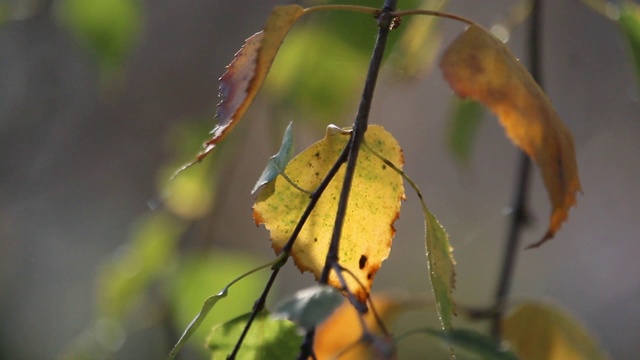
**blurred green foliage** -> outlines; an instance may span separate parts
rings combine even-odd
[[[457,160],[464,162],[468,161],[472,151],[474,140],[482,122],[485,111],[483,105],[473,100],[454,97],[452,103],[452,110],[449,119],[448,132],[447,136],[449,149]]]
[[[85,48],[95,55],[103,73],[108,75],[119,69],[125,59],[138,38],[139,33],[142,27],[142,7],[138,0],[62,0],[59,9],[59,17],[62,23],[79,41]]]
[[[618,20],[619,25],[622,32],[626,38],[629,46],[630,56],[633,62],[638,82],[638,86],[640,86],[640,6],[627,0],[620,8],[620,16]]]
[[[257,316],[243,343],[242,347],[238,354],[238,358],[250,360],[269,359],[294,359],[299,352],[299,348],[302,341],[302,336],[298,334],[295,324],[287,320],[275,319],[266,311],[262,311]],[[207,341],[207,346],[211,351],[213,359],[223,359],[232,352],[249,318],[249,314],[245,314],[213,329]]]

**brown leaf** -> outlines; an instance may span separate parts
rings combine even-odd
[[[552,206],[552,212],[548,231],[541,240],[529,247],[537,247],[553,237],[556,232],[567,218],[569,210],[576,202],[576,193],[581,190],[572,135],[561,121],[550,101],[523,65],[515,58],[504,44],[490,33],[478,26],[472,25],[453,42],[446,51],[441,61],[440,65],[446,79],[457,94],[462,97],[469,97],[483,103],[497,114],[509,138],[519,147],[539,166]]]
[[[204,150],[198,154],[195,160],[179,169],[178,173],[206,157],[215,147],[235,126],[242,117],[253,101],[269,71],[282,42],[290,29],[304,13],[304,9],[296,4],[287,6],[278,6],[273,9],[263,31],[259,32],[248,38],[243,46],[236,54],[233,60],[221,78],[220,93],[221,101],[218,106],[216,117],[219,122],[212,131],[212,137],[204,145]]]

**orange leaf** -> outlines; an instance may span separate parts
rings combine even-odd
[[[453,42],[446,51],[441,61],[440,65],[446,79],[457,94],[462,97],[469,97],[483,103],[497,114],[509,138],[529,156],[539,166],[552,206],[552,212],[548,231],[541,240],[529,247],[536,247],[551,239],[567,218],[570,207],[576,204],[576,193],[581,190],[572,135],[561,121],[550,101],[523,65],[517,60],[500,40],[479,26],[472,25]]]
[[[346,300],[326,321],[317,327],[314,343],[314,351],[318,359],[338,359],[342,360],[357,359],[369,359],[373,358],[371,346],[361,342],[362,330],[357,310]],[[420,302],[404,299],[397,296],[376,294],[372,296],[371,300],[383,323],[387,325],[403,312],[421,306]],[[384,336],[371,309],[363,317],[366,325],[373,334],[380,336]]]
[[[272,11],[263,31],[259,32],[248,38],[243,46],[236,54],[233,60],[221,78],[220,93],[221,101],[218,106],[216,117],[219,122],[212,131],[212,137],[204,145],[204,150],[198,154],[195,160],[181,168],[179,172],[200,161],[210,153],[215,147],[233,128],[242,117],[253,101],[269,71],[282,42],[291,28],[304,13],[304,9],[296,4],[287,6],[276,6]]]

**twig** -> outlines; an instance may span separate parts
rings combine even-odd
[[[390,14],[396,9],[397,0],[385,0],[381,11],[378,17],[378,33],[365,84],[350,140],[346,147],[348,154],[347,166],[338,205],[331,242],[328,250],[323,271],[319,280],[320,284],[327,284],[334,264],[338,264],[338,254],[342,229],[344,222],[350,192],[360,147],[364,139],[375,88],[388,36],[394,16]],[[304,359],[314,355],[312,346],[315,333],[315,329],[309,329],[306,334],[299,358]]]
[[[493,311],[491,315],[491,333],[494,338],[499,341],[501,337],[501,324],[510,290],[515,269],[522,231],[528,220],[527,199],[532,162],[525,153],[520,152],[516,194],[513,200],[511,217],[501,271],[497,288],[494,299]],[[529,47],[530,71],[534,79],[542,86],[540,72],[540,36],[542,32],[541,20],[542,6],[542,0],[535,0],[532,9],[529,36]]]

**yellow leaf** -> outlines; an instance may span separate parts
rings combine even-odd
[[[360,301],[364,301],[370,290],[373,279],[381,264],[388,256],[395,231],[393,224],[399,215],[400,201],[405,198],[402,177],[369,151],[363,149],[359,156],[342,233],[339,252],[339,264],[351,271],[364,286],[363,289],[349,274],[345,275],[347,285]],[[291,254],[298,268],[302,271],[312,272],[318,280],[323,269],[333,230],[337,207],[344,176],[344,165],[328,186],[302,229],[293,247]],[[269,184],[263,189],[254,206],[254,218],[257,224],[264,224],[270,231],[273,249],[278,253],[282,250],[310,200],[309,195],[296,189],[280,175],[274,182]],[[289,162],[284,172],[301,188],[312,192],[318,187],[350,139],[349,131],[328,131],[324,139],[314,144]],[[370,147],[400,167],[403,162],[403,153],[396,140],[380,126],[371,125],[364,137]],[[343,288],[336,275],[332,273],[329,279],[329,284],[339,289]]]
[[[326,321],[317,327],[314,343],[314,351],[318,359],[331,359],[348,360],[369,359],[373,358],[371,347],[364,343],[360,343],[354,346],[361,338],[363,334],[357,310],[346,300]],[[383,323],[387,326],[402,312],[415,308],[420,303],[395,296],[378,294],[371,297],[374,306]],[[363,317],[367,328],[373,333],[380,336],[384,335],[378,324],[372,311],[368,311]],[[339,353],[342,356],[336,357]]]
[[[562,122],[549,100],[522,64],[515,58],[501,41],[482,28],[472,25],[452,43],[445,53],[440,64],[446,79],[457,94],[462,97],[469,97],[483,103],[497,114],[509,138],[535,161],[541,170],[543,179],[552,204],[552,211],[549,228],[543,238],[531,246],[538,246],[550,239],[561,226],[568,216],[569,209],[576,203],[576,193],[581,190],[572,135]]]
[[[210,153],[220,141],[224,139],[242,117],[253,101],[264,81],[270,69],[282,42],[291,28],[304,13],[304,9],[296,4],[286,6],[276,6],[272,11],[263,31],[259,32],[248,38],[243,46],[236,54],[233,60],[221,78],[220,93],[221,101],[218,107],[216,116],[219,122],[212,131],[212,137],[204,145],[204,149],[192,163],[186,165],[177,172],[179,172],[200,161]]]
[[[503,331],[505,339],[509,342],[520,359],[525,360],[604,360],[609,358],[599,347],[597,343],[590,335],[584,327],[564,312],[550,306],[536,303],[523,303],[504,320]]]

